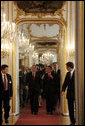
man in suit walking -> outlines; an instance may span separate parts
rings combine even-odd
[[[26,89],[29,90],[30,99],[31,109],[32,114],[38,115],[36,114],[38,114],[39,102],[38,100],[41,89],[42,89],[40,76],[39,72],[36,72],[36,67],[34,64],[31,69],[31,72],[29,73],[27,73],[26,78]]]
[[[71,62],[67,62],[66,64],[66,68],[68,71],[66,75],[66,76],[62,89],[62,95],[63,95],[67,87],[67,95],[68,105],[69,113],[71,124],[72,125],[76,124],[75,123],[74,112],[74,108],[75,94],[75,77],[74,64]]]
[[[0,92],[0,123],[2,126],[2,121],[3,123],[2,118],[2,104],[4,108],[4,113],[5,123],[8,123],[8,119],[10,110],[10,100],[12,97],[13,92],[12,89],[12,82],[11,75],[10,75],[6,72],[8,72],[8,66],[6,65],[2,65],[1,68],[1,77]]]

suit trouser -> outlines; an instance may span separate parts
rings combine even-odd
[[[71,123],[75,124],[75,123],[74,110],[74,100],[68,99],[68,106],[70,119]]]
[[[9,92],[8,91],[4,91],[2,101],[2,105],[4,109],[4,116],[5,120],[8,119],[9,115],[10,108],[9,101],[10,103],[9,96]]]
[[[55,94],[54,94],[50,92],[46,93],[46,108],[47,112],[52,112],[54,110],[55,98]]]
[[[24,89],[20,89],[20,104],[21,106],[24,105],[24,96],[23,98],[24,93]]]
[[[39,93],[37,91],[33,90],[31,90],[30,93],[30,100],[31,108],[31,112],[38,112],[39,105],[38,96],[39,98]]]
[[[53,110],[55,111],[57,106],[58,100],[59,102],[59,97],[57,91],[54,95],[54,99],[55,98]]]

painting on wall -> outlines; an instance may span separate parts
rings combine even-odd
[[[66,1],[16,1],[18,8],[21,9],[26,13],[55,13],[55,11],[57,11],[62,8],[65,2]]]

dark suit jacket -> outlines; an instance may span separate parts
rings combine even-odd
[[[25,89],[25,85],[26,77],[26,73],[25,75],[23,71],[20,71],[19,74],[19,88],[21,89]]]
[[[5,74],[7,75],[8,85],[8,89],[9,95],[8,93],[9,96],[8,96],[10,100],[10,97],[12,97],[13,95],[12,83],[12,79],[10,75],[9,74]],[[1,80],[0,89],[1,95],[3,98],[4,87],[2,75],[1,73]]]
[[[54,77],[53,79],[51,78],[48,79],[48,74],[46,72],[44,79],[43,78],[43,82],[45,89],[45,93],[53,93],[51,94],[56,93],[57,86],[55,82],[54,84]],[[55,76],[51,73],[51,74],[53,77]]]
[[[39,72],[36,72],[35,79],[34,81],[33,78],[32,72],[28,73],[27,72],[26,79],[26,85],[28,85],[29,89],[29,91],[34,91],[34,90],[38,92],[40,92],[40,88],[41,90],[42,88],[41,80]]]
[[[75,100],[75,71],[74,71],[72,76],[70,80],[70,72],[67,72],[67,74],[65,78],[64,85],[63,83],[62,91],[65,91],[67,87],[67,99],[74,100]]]
[[[61,94],[60,93],[60,69],[57,69],[59,70],[55,73],[53,70],[52,73],[54,77],[54,82],[56,86],[56,89],[57,93]]]

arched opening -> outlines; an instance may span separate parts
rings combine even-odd
[[[53,63],[51,62],[58,62],[59,67],[61,71],[61,91],[62,89],[62,85],[64,81],[65,77],[67,71],[66,70],[65,65],[67,61],[71,61],[75,64],[76,74],[76,90],[75,88],[76,96],[76,101],[77,105],[75,110],[75,115],[77,119],[77,123],[79,124],[83,122],[84,121],[81,121],[83,117],[82,115],[80,119],[79,116],[83,111],[83,99],[80,98],[82,97],[83,98],[83,93],[84,91],[79,90],[81,86],[82,88],[83,86],[83,79],[79,73],[77,72],[81,73],[81,69],[83,70],[83,64],[79,63],[82,61],[83,63],[83,57],[78,56],[78,51],[83,55],[82,49],[83,45],[83,22],[82,24],[83,16],[82,17],[83,9],[83,3],[81,2],[77,3],[68,1],[63,6],[65,10],[62,8],[58,11],[54,13],[54,15],[50,13],[47,16],[39,13],[38,15],[32,15],[32,13],[28,14],[27,12],[27,14],[23,11],[19,9],[13,1],[4,1],[6,2],[2,2],[2,13],[5,12],[6,14],[6,19],[10,21],[14,21],[16,25],[16,35],[18,36],[13,39],[9,37],[9,42],[7,36],[5,39],[7,38],[7,39],[6,43],[3,40],[1,45],[6,45],[7,41],[8,42],[8,46],[10,44],[11,49],[5,48],[5,51],[4,48],[6,46],[2,46],[2,50],[3,57],[5,53],[6,55],[7,56],[1,58],[2,61],[1,64],[5,63],[9,65],[9,72],[12,76],[13,82],[13,98],[11,101],[12,110],[11,108],[11,114],[16,115],[20,114],[20,100],[19,71],[22,65],[23,65],[29,68],[34,64],[44,64],[42,65],[48,64],[48,65]],[[68,112],[67,102],[66,98],[66,94],[63,96],[61,96],[60,109],[60,114],[64,114],[62,115],[67,116],[66,119],[69,118]],[[79,83],[79,78],[82,79],[82,85],[80,84]],[[78,29],[78,32],[80,28],[81,30],[82,35],[77,32]],[[60,122],[62,123],[63,122],[63,118],[61,118]],[[81,45],[78,40],[82,41]],[[81,19],[77,18],[81,15]],[[80,105],[82,109],[80,111]],[[2,35],[2,40],[4,39]],[[80,68],[78,72],[78,67]],[[82,67],[79,67],[80,64]],[[7,5],[7,9],[6,7],[5,5]],[[70,122],[66,122],[66,124],[68,123]],[[77,39],[78,43],[76,41]],[[27,11],[29,10],[24,10]],[[9,27],[8,30],[9,32]],[[79,91],[79,96],[78,94]],[[82,101],[82,106],[81,104]]]

